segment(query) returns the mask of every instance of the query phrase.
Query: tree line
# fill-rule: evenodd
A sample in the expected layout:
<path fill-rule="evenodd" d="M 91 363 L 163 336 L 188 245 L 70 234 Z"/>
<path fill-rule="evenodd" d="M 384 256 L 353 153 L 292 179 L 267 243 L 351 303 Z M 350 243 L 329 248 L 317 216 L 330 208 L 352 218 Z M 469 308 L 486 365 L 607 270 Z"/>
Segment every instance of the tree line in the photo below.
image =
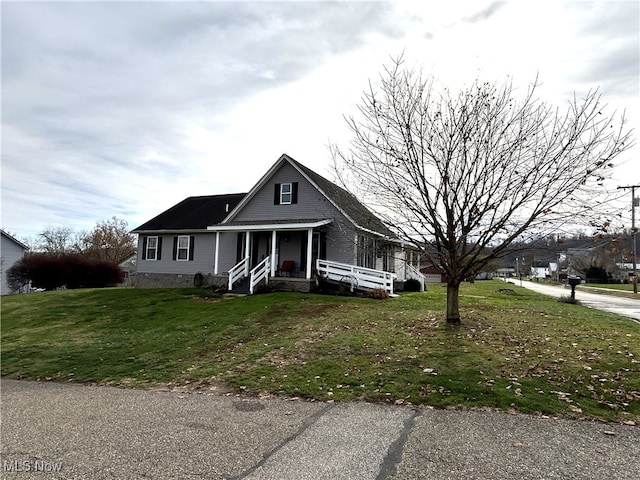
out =
<path fill-rule="evenodd" d="M 22 259 L 7 270 L 7 282 L 12 291 L 21 291 L 26 285 L 47 290 L 59 288 L 96 288 L 116 285 L 124 281 L 124 273 L 118 264 L 136 252 L 136 237 L 129 232 L 127 222 L 114 216 L 108 220 L 97 222 L 93 230 L 89 231 L 76 232 L 70 227 L 53 226 L 45 228 L 34 241 L 26 240 L 31 250 Z"/>

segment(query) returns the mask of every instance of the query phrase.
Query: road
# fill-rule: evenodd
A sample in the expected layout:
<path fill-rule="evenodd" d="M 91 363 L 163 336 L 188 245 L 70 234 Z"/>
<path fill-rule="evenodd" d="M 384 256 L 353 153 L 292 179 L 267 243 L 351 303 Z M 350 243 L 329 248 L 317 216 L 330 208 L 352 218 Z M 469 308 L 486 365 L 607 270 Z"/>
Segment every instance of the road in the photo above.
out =
<path fill-rule="evenodd" d="M 588 292 L 578 287 L 576 290 L 576 299 L 583 305 L 592 308 L 612 313 L 639 321 L 640 321 L 640 298 L 631 298 L 612 295 L 608 295 L 605 293 L 594 293 Z M 570 296 L 571 292 L 570 287 L 552 286 L 535 282 L 510 280 L 510 282 L 538 292 L 547 295 L 559 298 L 562 296 Z"/>
<path fill-rule="evenodd" d="M 2 430 L 1 435 L 2 479 L 74 480 L 123 479 L 238 479 L 313 480 L 512 479 L 640 479 L 640 427 L 484 411 L 435 410 L 361 403 L 321 403 L 296 400 L 247 398 L 209 393 L 178 393 L 1 379 Z"/>

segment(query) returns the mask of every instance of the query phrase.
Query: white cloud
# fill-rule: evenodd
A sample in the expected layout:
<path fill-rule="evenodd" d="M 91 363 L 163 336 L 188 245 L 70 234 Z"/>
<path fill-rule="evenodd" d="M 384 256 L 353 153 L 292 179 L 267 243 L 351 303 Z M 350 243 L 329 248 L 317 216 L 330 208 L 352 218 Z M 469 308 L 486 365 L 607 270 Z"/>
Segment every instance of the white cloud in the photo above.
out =
<path fill-rule="evenodd" d="M 33 235 L 52 223 L 85 229 L 115 214 L 126 219 L 132 228 L 189 195 L 247 191 L 284 151 L 328 177 L 328 141 L 346 143 L 350 137 L 342 116 L 353 112 L 370 78 L 374 83 L 383 64 L 404 50 L 408 63 L 421 65 L 451 88 L 470 83 L 478 75 L 493 81 L 510 77 L 519 85 L 528 85 L 539 72 L 545 98 L 562 105 L 571 92 L 598 86 L 613 108 L 627 108 L 638 126 L 638 59 L 638 2 L 476 2 L 403 2 L 2 2 L 2 225 L 18 235 Z M 633 164 L 628 165 L 619 178 L 632 179 Z"/>

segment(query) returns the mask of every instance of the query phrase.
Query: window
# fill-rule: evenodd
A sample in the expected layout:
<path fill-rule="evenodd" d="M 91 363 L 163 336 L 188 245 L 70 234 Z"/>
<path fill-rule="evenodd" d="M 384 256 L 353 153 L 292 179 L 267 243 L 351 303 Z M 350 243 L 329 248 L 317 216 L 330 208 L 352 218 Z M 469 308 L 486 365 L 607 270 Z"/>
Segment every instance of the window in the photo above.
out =
<path fill-rule="evenodd" d="M 280 203 L 281 204 L 291 204 L 292 202 L 292 187 L 291 183 L 283 183 L 285 184 L 281 184 Z"/>
<path fill-rule="evenodd" d="M 194 260 L 194 236 L 182 235 L 173 238 L 173 260 L 182 261 L 190 261 Z"/>
<path fill-rule="evenodd" d="M 190 240 L 189 236 L 179 236 L 177 246 L 177 260 L 182 261 L 187 261 L 189 258 Z"/>
<path fill-rule="evenodd" d="M 357 265 L 362 267 L 376 269 L 376 242 L 373 238 L 363 235 L 358 235 L 357 244 Z"/>
<path fill-rule="evenodd" d="M 294 182 L 290 183 L 275 183 L 274 201 L 274 205 L 286 205 L 297 204 L 298 188 L 298 182 Z"/>
<path fill-rule="evenodd" d="M 153 236 L 145 238 L 145 244 L 143 248 L 143 259 L 150 260 L 160 260 L 160 248 L 159 250 L 160 243 L 158 237 Z"/>

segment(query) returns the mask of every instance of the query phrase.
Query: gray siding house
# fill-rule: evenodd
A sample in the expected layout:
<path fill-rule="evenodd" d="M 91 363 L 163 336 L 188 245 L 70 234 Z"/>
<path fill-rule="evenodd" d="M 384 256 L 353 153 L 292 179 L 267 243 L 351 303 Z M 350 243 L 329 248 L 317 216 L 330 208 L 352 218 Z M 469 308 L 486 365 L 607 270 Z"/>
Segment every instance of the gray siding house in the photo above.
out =
<path fill-rule="evenodd" d="M 247 276 L 249 270 L 263 263 L 268 266 L 268 282 L 278 289 L 307 291 L 315 280 L 318 259 L 392 273 L 396 281 L 404 281 L 415 257 L 377 217 L 348 192 L 284 154 L 248 193 L 190 197 L 133 230 L 139 235 L 136 286 L 191 286 L 205 277 L 213 284 L 224 285 L 229 281 L 229 272 L 246 268 L 239 276 Z"/>
<path fill-rule="evenodd" d="M 17 262 L 22 259 L 24 255 L 29 249 L 29 247 L 4 231 L 5 230 L 0 230 L 1 243 L 0 246 L 0 267 L 1 275 L 0 294 L 16 293 L 8 286 L 6 274 L 7 270 Z"/>

